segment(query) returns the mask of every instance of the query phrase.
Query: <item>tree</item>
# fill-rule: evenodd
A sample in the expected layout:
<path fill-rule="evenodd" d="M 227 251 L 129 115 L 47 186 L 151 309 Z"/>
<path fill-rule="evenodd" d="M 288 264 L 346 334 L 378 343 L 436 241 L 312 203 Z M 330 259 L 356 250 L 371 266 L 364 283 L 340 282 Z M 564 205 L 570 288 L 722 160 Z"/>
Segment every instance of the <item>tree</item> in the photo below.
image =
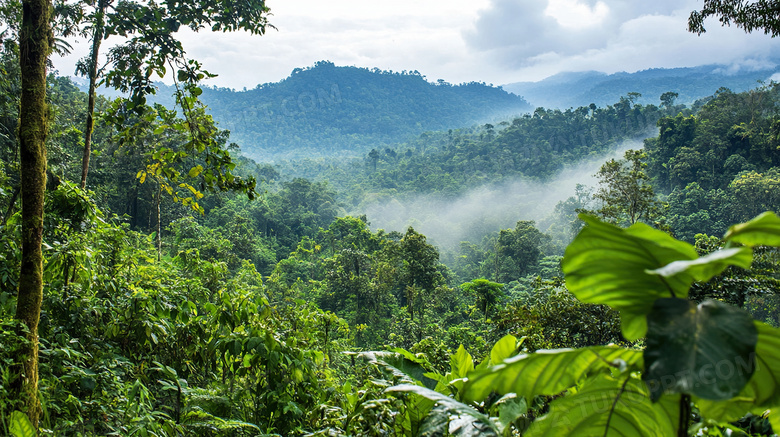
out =
<path fill-rule="evenodd" d="M 572 240 L 581 229 L 584 224 L 578 219 L 577 214 L 588 209 L 592 201 L 592 188 L 586 186 L 582 184 L 577 184 L 575 188 L 575 195 L 563 201 L 558 202 L 551 215 L 552 223 L 545 233 L 553 236 L 555 233 L 559 240 L 562 239 L 564 243 L 564 247 Z"/>
<path fill-rule="evenodd" d="M 481 308 L 484 314 L 484 320 L 487 321 L 488 317 L 488 313 L 490 309 L 495 307 L 496 304 L 503 295 L 504 284 L 493 282 L 486 279 L 475 279 L 470 282 L 465 283 L 461 285 L 461 288 L 468 293 L 476 295 L 477 305 Z"/>
<path fill-rule="evenodd" d="M 118 100 L 106 112 L 104 119 L 119 131 L 117 138 L 121 146 L 142 150 L 144 161 L 136 176 L 141 184 L 148 180 L 154 180 L 156 184 L 155 206 L 157 219 L 158 254 L 161 250 L 160 197 L 164 190 L 176 202 L 180 202 L 203 215 L 204 209 L 197 203 L 203 196 L 200 190 L 219 191 L 233 190 L 246 193 L 249 199 L 254 199 L 255 178 L 244 179 L 236 176 L 231 171 L 236 167 L 225 145 L 228 135 L 226 131 L 219 130 L 211 116 L 205 112 L 203 107 L 195 107 L 191 98 L 184 98 L 183 103 L 189 111 L 186 119 L 177 118 L 176 112 L 157 104 L 153 107 L 143 105 L 135 108 L 137 112 L 127 112 L 127 102 Z"/>
<path fill-rule="evenodd" d="M 436 287 L 443 283 L 444 279 L 439 269 L 439 254 L 436 248 L 428 243 L 425 236 L 416 232 L 413 228 L 409 227 L 401 241 L 401 256 L 403 260 L 402 279 L 405 286 L 405 301 L 408 311 L 414 321 L 416 311 L 418 319 L 422 319 L 424 310 L 426 297 L 432 293 Z"/>
<path fill-rule="evenodd" d="M 21 353 L 22 363 L 15 376 L 14 388 L 33 425 L 37 427 L 41 411 L 37 394 L 38 372 L 38 334 L 42 297 L 42 255 L 43 209 L 47 162 L 45 143 L 48 126 L 46 67 L 48 57 L 55 42 L 52 27 L 82 16 L 79 7 L 96 5 L 91 1 L 79 4 L 57 23 L 51 21 L 52 0 L 23 0 L 22 5 L 22 19 L 19 31 L 19 53 L 22 87 L 20 99 L 19 127 L 22 215 L 22 257 L 17 302 L 16 317 L 26 328 L 25 336 L 28 341 Z M 120 2 L 125 12 L 104 17 L 111 31 L 94 24 L 93 36 L 99 39 L 112 35 L 128 36 L 140 33 L 125 44 L 112 49 L 108 61 L 115 67 L 105 79 L 122 91 L 130 91 L 132 96 L 131 109 L 143 105 L 145 94 L 152 92 L 151 79 L 152 74 L 164 76 L 168 68 L 178 67 L 174 77 L 186 84 L 176 97 L 182 107 L 193 145 L 199 150 L 208 147 L 203 138 L 196 119 L 195 98 L 201 91 L 195 84 L 210 74 L 202 71 L 198 62 L 184 60 L 182 45 L 171 36 L 183 23 L 196 31 L 208 23 L 212 29 L 229 31 L 243 29 L 256 33 L 264 33 L 268 9 L 262 0 L 254 0 L 239 3 L 216 0 L 205 0 L 194 7 L 191 1 L 169 1 L 164 6 L 153 3 L 143 5 L 133 2 Z M 234 183 L 234 178 L 229 177 L 214 183 L 220 187 Z M 109 0 L 98 0 L 98 12 L 111 5 Z M 100 42 L 92 47 L 96 59 Z M 104 20 L 101 12 L 93 17 L 99 21 Z M 95 72 L 96 61 L 90 64 L 90 71 Z M 251 190 L 254 181 L 242 187 Z M 213 150 L 216 156 L 223 157 L 219 150 Z"/>
<path fill-rule="evenodd" d="M 675 100 L 679 97 L 678 93 L 669 91 L 671 92 L 666 92 L 661 94 L 660 98 L 661 106 L 667 109 L 671 109 L 674 105 Z"/>
<path fill-rule="evenodd" d="M 124 44 L 113 47 L 109 52 L 108 63 L 112 67 L 104 77 L 104 81 L 122 91 L 130 91 L 134 106 L 145 104 L 145 94 L 154 93 L 151 76 L 165 77 L 169 67 L 176 70 L 174 79 L 192 84 L 212 75 L 201 70 L 199 64 L 186 60 L 182 44 L 173 36 L 183 24 L 196 32 L 208 25 L 214 31 L 227 31 L 246 30 L 253 34 L 264 34 L 267 27 L 272 27 L 267 20 L 269 9 L 265 4 L 265 0 L 251 0 L 239 2 L 230 2 L 222 0 L 200 0 L 196 2 L 175 0 L 159 4 L 152 2 L 146 5 L 134 2 L 107 0 L 86 0 L 73 4 L 58 3 L 58 11 L 63 23 L 63 34 L 67 36 L 74 33 L 91 38 L 92 44 L 89 56 L 78 63 L 77 72 L 89 78 L 88 104 L 82 167 L 81 188 L 85 187 L 89 164 L 92 139 L 95 89 L 106 67 L 98 69 L 101 41 L 113 36 L 128 38 Z M 197 97 L 200 93 L 196 87 L 185 87 L 183 91 L 177 87 L 177 103 L 181 104 L 186 118 L 188 110 L 183 100 L 185 90 Z"/>
<path fill-rule="evenodd" d="M 642 221 L 650 221 L 655 218 L 658 206 L 653 189 L 645 172 L 647 165 L 644 161 L 647 156 L 642 151 L 627 150 L 623 160 L 617 161 L 613 159 L 604 164 L 596 175 L 601 185 L 594 197 L 602 202 L 602 207 L 596 212 L 603 217 L 616 223 L 626 223 L 630 225 Z"/>
<path fill-rule="evenodd" d="M 85 190 L 91 152 L 92 137 L 94 122 L 94 113 L 96 93 L 96 88 L 98 76 L 98 55 L 101 43 L 104 37 L 105 13 L 108 6 L 112 0 L 98 0 L 94 13 L 91 19 L 93 31 L 92 38 L 92 45 L 88 62 L 82 70 L 86 70 L 87 76 L 89 80 L 88 97 L 87 116 L 85 128 L 84 151 L 82 161 L 82 173 L 80 187 Z"/>
<path fill-rule="evenodd" d="M 373 149 L 369 152 L 368 157 L 373 166 L 373 170 L 376 171 L 378 159 L 379 159 L 379 152 L 375 149 Z"/>
<path fill-rule="evenodd" d="M 754 216 L 761 212 L 769 210 L 776 210 L 780 204 L 780 169 L 774 167 L 763 173 L 759 173 L 755 171 L 744 172 L 735 177 L 733 181 L 729 184 L 728 189 L 733 194 L 734 202 L 732 206 L 743 217 L 749 217 Z"/>
<path fill-rule="evenodd" d="M 688 22 L 688 30 L 699 35 L 706 32 L 703 21 L 710 16 L 718 17 L 722 25 L 730 26 L 732 23 L 749 33 L 755 30 L 762 30 L 773 37 L 780 35 L 780 0 L 761 0 L 755 1 L 733 0 L 704 0 L 704 6 L 701 10 L 691 12 Z"/>
<path fill-rule="evenodd" d="M 511 282 L 531 272 L 537 265 L 538 261 L 542 254 L 541 245 L 549 241 L 549 237 L 538 230 L 534 221 L 518 221 L 514 229 L 501 230 L 496 244 L 495 275 L 497 281 Z"/>
<path fill-rule="evenodd" d="M 51 0 L 24 0 L 22 23 L 19 34 L 19 50 L 22 84 L 21 88 L 19 132 L 22 212 L 22 257 L 17 302 L 16 317 L 27 329 L 25 336 L 28 341 L 21 351 L 22 362 L 14 384 L 14 388 L 32 424 L 37 428 L 41 412 L 40 402 L 38 396 L 38 328 L 43 294 L 42 261 L 43 208 L 47 166 L 45 141 L 47 132 L 48 106 L 46 102 L 46 65 L 53 38 L 50 21 Z"/>

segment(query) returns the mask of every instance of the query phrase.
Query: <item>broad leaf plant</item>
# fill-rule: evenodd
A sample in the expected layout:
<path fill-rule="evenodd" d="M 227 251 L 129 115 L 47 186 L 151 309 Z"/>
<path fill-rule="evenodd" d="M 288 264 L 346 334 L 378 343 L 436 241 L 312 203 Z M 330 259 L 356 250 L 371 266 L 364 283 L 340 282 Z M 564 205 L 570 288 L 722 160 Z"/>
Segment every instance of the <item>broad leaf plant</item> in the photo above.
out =
<path fill-rule="evenodd" d="M 607 305 L 621 312 L 623 336 L 629 340 L 644 340 L 644 347 L 624 348 L 611 345 L 571 349 L 545 350 L 530 354 L 516 354 L 521 342 L 509 335 L 500 341 L 489 358 L 475 368 L 472 358 L 463 348 L 451 357 L 452 372 L 445 375 L 425 373 L 425 380 L 413 377 L 387 390 L 393 393 L 412 393 L 407 399 L 406 430 L 414 434 L 445 428 L 450 435 L 498 435 L 559 436 L 563 435 L 592 436 L 686 436 L 704 426 L 725 427 L 748 413 L 767 418 L 775 429 L 780 429 L 780 330 L 753 319 L 747 311 L 716 300 L 706 300 L 698 304 L 688 299 L 688 291 L 694 282 L 706 282 L 730 267 L 750 268 L 754 246 L 780 246 L 780 218 L 769 211 L 748 222 L 731 227 L 724 237 L 722 249 L 700 257 L 692 246 L 640 222 L 623 229 L 586 215 L 580 217 L 587 225 L 567 248 L 562 264 L 568 290 L 583 302 Z M 528 406 L 541 395 L 551 399 L 548 412 L 528 425 Z M 414 357 L 397 355 L 394 361 L 371 354 L 370 360 L 398 375 L 402 359 L 409 366 Z M 691 426 L 694 410 L 702 420 Z"/>

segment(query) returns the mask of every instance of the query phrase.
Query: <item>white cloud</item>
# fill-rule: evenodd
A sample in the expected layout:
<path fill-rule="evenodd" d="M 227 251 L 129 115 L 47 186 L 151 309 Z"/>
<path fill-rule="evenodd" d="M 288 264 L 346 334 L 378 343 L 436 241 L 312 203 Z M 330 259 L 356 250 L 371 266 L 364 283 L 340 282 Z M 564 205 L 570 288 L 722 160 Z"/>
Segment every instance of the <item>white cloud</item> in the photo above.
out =
<path fill-rule="evenodd" d="M 269 19 L 277 28 L 260 37 L 240 33 L 181 32 L 181 37 L 189 56 L 202 61 L 206 69 L 219 75 L 211 84 L 240 88 L 283 79 L 295 68 L 308 66 L 319 60 L 330 60 L 337 64 L 396 70 L 418 70 L 432 81 L 441 78 L 454 83 L 476 80 L 499 84 L 524 80 L 537 80 L 561 71 L 596 70 L 607 72 L 630 71 L 655 67 L 676 67 L 715 63 L 732 64 L 745 69 L 779 54 L 774 40 L 762 34 L 746 35 L 741 29 L 720 27 L 716 21 L 709 23 L 708 32 L 700 37 L 686 32 L 687 14 L 699 5 L 697 0 L 660 0 L 651 2 L 630 0 L 399 0 L 392 2 L 373 0 L 356 1 L 269 0 L 273 15 Z M 77 55 L 53 61 L 63 74 L 72 74 L 75 60 L 87 53 L 87 43 L 76 45 Z"/>
<path fill-rule="evenodd" d="M 610 11 L 609 7 L 601 1 L 592 6 L 581 3 L 576 0 L 549 0 L 549 4 L 545 10 L 545 14 L 554 18 L 561 27 L 568 28 L 578 29 L 599 26 L 606 18 Z"/>
<path fill-rule="evenodd" d="M 464 32 L 464 38 L 472 48 L 489 52 L 491 62 L 503 66 L 507 73 L 513 72 L 515 76 L 505 81 L 536 80 L 561 71 L 597 70 L 609 73 L 661 67 L 681 67 L 720 63 L 725 64 L 766 63 L 766 59 L 778 54 L 774 40 L 762 34 L 746 35 L 741 29 L 720 27 L 718 22 L 709 23 L 708 32 L 699 37 L 686 31 L 688 14 L 698 6 L 696 1 L 675 1 L 641 2 L 621 0 L 553 0 L 537 2 L 530 0 L 492 0 L 489 8 L 481 10 L 473 28 Z M 571 22 L 579 15 L 582 19 L 579 24 Z"/>

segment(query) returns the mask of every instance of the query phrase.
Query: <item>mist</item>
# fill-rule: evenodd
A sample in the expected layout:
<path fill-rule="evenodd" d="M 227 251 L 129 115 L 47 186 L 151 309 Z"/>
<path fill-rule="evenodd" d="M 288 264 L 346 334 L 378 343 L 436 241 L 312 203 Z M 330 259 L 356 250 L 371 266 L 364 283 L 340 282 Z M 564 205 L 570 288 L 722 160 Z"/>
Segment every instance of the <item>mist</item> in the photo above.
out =
<path fill-rule="evenodd" d="M 558 203 L 574 195 L 577 184 L 594 186 L 598 183 L 594 175 L 606 160 L 622 158 L 626 150 L 643 148 L 642 140 L 630 140 L 622 143 L 611 152 L 595 158 L 585 160 L 561 170 L 558 175 L 543 183 L 525 180 L 520 180 L 477 187 L 455 199 L 432 195 L 426 195 L 404 200 L 395 199 L 362 207 L 360 213 L 366 215 L 373 229 L 404 232 L 410 226 L 427 237 L 429 242 L 444 250 L 454 250 L 461 241 L 479 242 L 485 235 L 503 229 L 514 228 L 518 220 L 534 220 L 538 222 L 548 216 Z"/>

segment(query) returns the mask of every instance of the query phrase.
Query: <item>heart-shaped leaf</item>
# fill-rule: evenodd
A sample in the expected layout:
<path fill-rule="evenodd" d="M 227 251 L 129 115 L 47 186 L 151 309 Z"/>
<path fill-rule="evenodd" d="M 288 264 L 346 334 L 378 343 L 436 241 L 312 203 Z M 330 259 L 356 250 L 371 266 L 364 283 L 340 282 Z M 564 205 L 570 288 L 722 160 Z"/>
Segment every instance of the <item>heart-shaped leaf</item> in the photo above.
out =
<path fill-rule="evenodd" d="M 664 392 L 692 394 L 703 399 L 722 400 L 729 399 L 740 393 L 755 372 L 755 356 L 758 333 L 751 316 L 743 310 L 717 301 L 705 301 L 697 306 L 694 302 L 682 299 L 663 298 L 657 300 L 648 317 L 648 331 L 644 356 L 646 370 L 643 376 L 648 385 L 653 401 L 657 401 Z"/>
<path fill-rule="evenodd" d="M 689 277 L 675 277 L 666 278 L 647 272 L 661 268 L 675 261 L 696 259 L 698 255 L 692 245 L 675 239 L 663 232 L 640 223 L 625 229 L 605 223 L 586 215 L 579 216 L 587 225 L 567 248 L 562 264 L 568 290 L 582 302 L 604 304 L 620 311 L 623 324 L 623 336 L 632 341 L 645 335 L 646 329 L 646 315 L 651 309 L 656 299 L 664 297 L 686 297 L 692 281 Z"/>

